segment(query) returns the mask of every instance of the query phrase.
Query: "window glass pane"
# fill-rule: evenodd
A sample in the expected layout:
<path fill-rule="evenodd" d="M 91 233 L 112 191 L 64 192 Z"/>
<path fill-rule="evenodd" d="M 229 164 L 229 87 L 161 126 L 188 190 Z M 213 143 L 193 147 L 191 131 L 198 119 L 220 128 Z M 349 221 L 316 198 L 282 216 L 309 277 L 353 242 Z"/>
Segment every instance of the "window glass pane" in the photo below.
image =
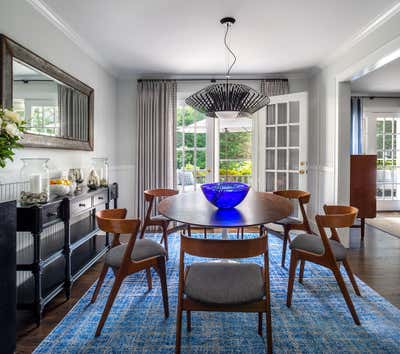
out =
<path fill-rule="evenodd" d="M 386 149 L 387 149 L 391 150 L 392 148 L 393 139 L 393 135 L 385 134 L 384 139 L 385 150 Z"/>
<path fill-rule="evenodd" d="M 393 131 L 393 123 L 391 119 L 385 119 L 384 125 L 385 129 L 385 133 L 387 133 L 391 134 Z"/>
<path fill-rule="evenodd" d="M 273 127 L 267 127 L 266 130 L 266 147 L 275 147 L 275 128 Z"/>
<path fill-rule="evenodd" d="M 383 186 L 381 185 L 377 185 L 377 190 L 376 195 L 378 198 L 382 198 L 383 194 Z"/>
<path fill-rule="evenodd" d="M 299 174 L 297 173 L 289 173 L 289 189 L 298 189 L 299 187 Z"/>
<path fill-rule="evenodd" d="M 297 125 L 293 126 L 290 126 L 289 129 L 289 146 L 294 146 L 292 147 L 299 146 L 299 126 Z"/>
<path fill-rule="evenodd" d="M 267 120 L 266 118 L 267 125 L 274 125 L 276 124 L 275 117 L 275 109 L 276 105 L 271 105 L 267 106 L 266 115 L 267 113 Z"/>
<path fill-rule="evenodd" d="M 285 126 L 279 126 L 278 128 L 277 126 L 278 132 L 278 141 L 277 146 L 280 147 L 286 147 L 287 145 L 287 127 Z"/>
<path fill-rule="evenodd" d="M 278 170 L 286 170 L 287 168 L 287 151 L 285 150 L 277 150 L 277 160 Z"/>
<path fill-rule="evenodd" d="M 266 169 L 270 170 L 274 170 L 275 168 L 275 151 L 273 150 L 266 150 Z"/>
<path fill-rule="evenodd" d="M 206 146 L 206 133 L 197 133 L 196 138 L 196 143 L 198 148 L 205 148 Z"/>
<path fill-rule="evenodd" d="M 177 147 L 181 147 L 183 142 L 183 133 L 181 132 L 177 132 L 176 137 L 176 145 Z"/>
<path fill-rule="evenodd" d="M 287 123 L 287 104 L 285 103 L 279 103 L 278 106 L 278 124 L 283 124 Z"/>
<path fill-rule="evenodd" d="M 382 150 L 383 148 L 383 135 L 378 134 L 376 138 L 377 138 L 377 148 L 378 150 Z"/>
<path fill-rule="evenodd" d="M 275 190 L 275 173 L 273 172 L 266 172 L 266 190 L 267 192 L 271 192 Z"/>
<path fill-rule="evenodd" d="M 289 169 L 292 170 L 297 170 L 299 167 L 299 150 L 297 149 L 290 149 L 289 152 Z"/>
<path fill-rule="evenodd" d="M 287 173 L 279 172 L 277 174 L 277 190 L 282 190 L 287 189 Z"/>
<path fill-rule="evenodd" d="M 383 134 L 383 124 L 384 124 L 382 119 L 377 119 L 376 124 L 376 133 L 379 134 Z"/>
<path fill-rule="evenodd" d="M 297 101 L 293 101 L 291 102 L 290 103 L 290 108 L 289 112 L 290 118 L 289 122 L 292 123 L 298 123 L 299 121 L 299 102 Z"/>

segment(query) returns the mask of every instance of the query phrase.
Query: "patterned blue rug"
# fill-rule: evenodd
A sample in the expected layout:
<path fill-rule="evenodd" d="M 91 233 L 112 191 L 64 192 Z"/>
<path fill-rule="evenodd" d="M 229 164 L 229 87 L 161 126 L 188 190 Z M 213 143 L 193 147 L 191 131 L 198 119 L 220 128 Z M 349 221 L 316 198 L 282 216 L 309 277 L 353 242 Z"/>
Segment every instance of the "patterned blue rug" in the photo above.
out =
<path fill-rule="evenodd" d="M 275 353 L 400 353 L 400 311 L 358 279 L 362 297 L 357 297 L 347 281 L 347 285 L 362 324 L 360 327 L 355 325 L 339 290 L 335 280 L 327 269 L 307 263 L 304 276 L 304 285 L 295 282 L 292 306 L 289 310 L 286 306 L 287 270 L 280 267 L 281 251 L 281 241 L 274 237 L 269 237 L 273 336 Z M 34 353 L 173 353 L 175 348 L 175 319 L 176 315 L 179 253 L 179 236 L 170 236 L 170 256 L 167 266 L 168 287 L 171 315 L 169 319 L 164 320 L 161 291 L 157 274 L 153 279 L 153 290 L 148 292 L 145 273 L 134 274 L 125 280 L 104 327 L 100 337 L 94 338 L 95 331 L 113 282 L 113 273 L 109 273 L 95 305 L 89 305 L 94 286 L 88 291 L 58 325 L 36 349 Z M 182 333 L 182 353 L 265 353 L 265 337 L 260 337 L 257 333 L 257 314 L 193 312 L 192 317 L 192 332 L 186 332 L 185 317 Z M 261 256 L 257 261 L 262 263 Z"/>

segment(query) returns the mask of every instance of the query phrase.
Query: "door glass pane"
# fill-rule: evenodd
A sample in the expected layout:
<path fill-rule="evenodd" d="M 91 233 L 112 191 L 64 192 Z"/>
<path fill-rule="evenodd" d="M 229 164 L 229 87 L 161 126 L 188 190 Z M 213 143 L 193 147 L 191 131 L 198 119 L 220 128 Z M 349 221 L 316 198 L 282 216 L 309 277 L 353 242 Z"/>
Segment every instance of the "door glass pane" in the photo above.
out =
<path fill-rule="evenodd" d="M 299 174 L 297 173 L 289 173 L 289 189 L 299 189 Z"/>
<path fill-rule="evenodd" d="M 292 123 L 299 123 L 300 116 L 299 107 L 299 102 L 297 101 L 292 101 L 291 103 L 290 101 L 289 118 L 289 122 Z"/>
<path fill-rule="evenodd" d="M 383 148 L 383 135 L 379 134 L 377 134 L 377 148 L 378 150 L 382 150 Z"/>
<path fill-rule="evenodd" d="M 377 189 L 376 196 L 382 198 L 383 196 L 383 186 L 381 185 L 377 185 Z"/>
<path fill-rule="evenodd" d="M 293 125 L 295 126 L 289 126 L 289 146 L 294 147 L 299 146 L 299 126 L 297 125 Z"/>
<path fill-rule="evenodd" d="M 287 122 L 287 103 L 279 103 L 278 106 L 278 119 L 277 123 L 280 124 L 286 124 Z"/>
<path fill-rule="evenodd" d="M 390 118 L 389 119 L 385 119 L 384 123 L 384 127 L 385 133 L 387 133 L 391 134 L 392 132 L 393 127 L 393 123 Z"/>
<path fill-rule="evenodd" d="M 297 170 L 299 167 L 299 150 L 297 149 L 290 149 L 289 152 L 289 170 Z"/>
<path fill-rule="evenodd" d="M 275 169 L 275 151 L 273 150 L 266 150 L 266 169 L 271 170 Z"/>
<path fill-rule="evenodd" d="M 287 189 L 287 173 L 285 172 L 278 172 L 277 175 L 277 190 L 282 190 Z"/>
<path fill-rule="evenodd" d="M 285 149 L 283 150 L 277 150 L 277 160 L 278 170 L 286 170 L 287 168 L 287 150 Z"/>
<path fill-rule="evenodd" d="M 270 105 L 268 106 L 266 111 L 267 115 L 267 120 L 266 118 L 267 125 L 274 125 L 276 124 L 275 117 L 275 105 Z"/>
<path fill-rule="evenodd" d="M 266 172 L 266 190 L 267 192 L 271 192 L 275 190 L 275 173 L 273 172 Z"/>
<path fill-rule="evenodd" d="M 275 127 L 267 127 L 266 130 L 266 147 L 275 147 Z"/>
<path fill-rule="evenodd" d="M 278 141 L 277 146 L 280 147 L 286 147 L 287 145 L 287 127 L 285 126 L 279 126 L 277 127 L 278 131 Z"/>

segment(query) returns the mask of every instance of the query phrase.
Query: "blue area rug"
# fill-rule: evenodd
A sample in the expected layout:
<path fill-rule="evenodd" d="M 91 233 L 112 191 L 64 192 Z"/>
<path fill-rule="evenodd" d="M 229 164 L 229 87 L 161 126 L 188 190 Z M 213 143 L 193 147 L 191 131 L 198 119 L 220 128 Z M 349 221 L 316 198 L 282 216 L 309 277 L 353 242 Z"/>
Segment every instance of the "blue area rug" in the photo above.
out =
<path fill-rule="evenodd" d="M 282 242 L 274 237 L 269 237 L 273 336 L 275 353 L 400 353 L 400 311 L 358 279 L 362 297 L 356 296 L 348 281 L 347 285 L 362 324 L 358 327 L 354 323 L 334 278 L 329 271 L 316 265 L 306 264 L 304 279 L 304 285 L 295 282 L 292 306 L 289 310 L 285 305 L 288 275 L 287 269 L 280 267 Z M 179 241 L 178 235 L 174 235 L 170 238 L 170 256 L 167 266 L 168 288 L 171 314 L 169 319 L 164 320 L 161 291 L 157 274 L 153 278 L 153 290 L 148 292 L 145 272 L 134 274 L 125 280 L 104 327 L 100 337 L 94 338 L 95 331 L 113 282 L 113 273 L 109 273 L 95 304 L 91 305 L 90 300 L 94 286 L 90 289 L 41 344 L 36 348 L 35 353 L 173 353 L 175 348 L 175 325 L 178 281 Z M 265 337 L 260 337 L 257 333 L 257 314 L 193 312 L 192 317 L 192 332 L 186 332 L 185 317 L 182 332 L 182 353 L 265 353 Z M 261 257 L 256 260 L 262 264 Z M 255 234 L 246 234 L 247 238 Z"/>

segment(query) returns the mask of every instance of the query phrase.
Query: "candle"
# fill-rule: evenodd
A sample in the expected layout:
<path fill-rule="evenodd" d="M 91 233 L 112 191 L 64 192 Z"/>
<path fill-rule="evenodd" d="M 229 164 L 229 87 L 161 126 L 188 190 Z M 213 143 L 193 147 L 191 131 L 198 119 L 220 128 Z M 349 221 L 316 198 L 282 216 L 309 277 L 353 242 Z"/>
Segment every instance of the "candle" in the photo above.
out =
<path fill-rule="evenodd" d="M 39 174 L 34 174 L 30 176 L 30 190 L 32 193 L 36 193 L 38 194 L 42 192 L 42 182 L 41 175 Z"/>

